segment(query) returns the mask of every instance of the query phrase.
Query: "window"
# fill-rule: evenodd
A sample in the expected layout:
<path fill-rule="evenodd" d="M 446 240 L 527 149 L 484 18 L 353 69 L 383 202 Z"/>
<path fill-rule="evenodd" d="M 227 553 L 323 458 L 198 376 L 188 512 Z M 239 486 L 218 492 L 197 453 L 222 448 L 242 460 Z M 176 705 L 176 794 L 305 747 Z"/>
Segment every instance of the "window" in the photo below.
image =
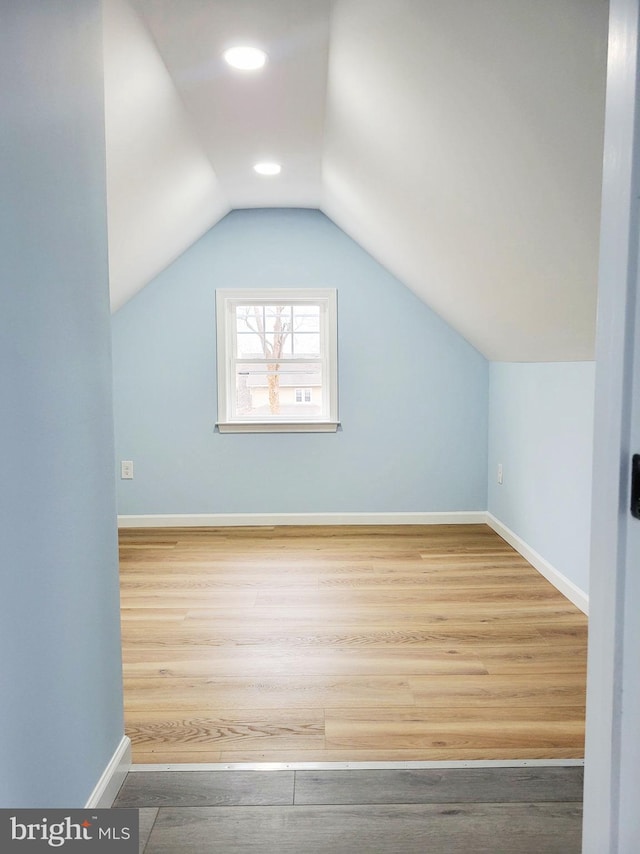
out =
<path fill-rule="evenodd" d="M 224 289 L 216 291 L 218 383 L 218 429 L 222 432 L 328 432 L 337 430 L 337 346 L 336 293 L 334 289 L 233 290 Z"/>

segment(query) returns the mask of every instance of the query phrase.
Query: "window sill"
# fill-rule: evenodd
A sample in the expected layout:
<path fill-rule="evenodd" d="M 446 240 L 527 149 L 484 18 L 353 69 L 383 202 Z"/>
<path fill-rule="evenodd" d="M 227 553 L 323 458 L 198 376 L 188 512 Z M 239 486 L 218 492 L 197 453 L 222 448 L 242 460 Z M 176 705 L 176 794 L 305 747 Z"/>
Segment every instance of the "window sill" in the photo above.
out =
<path fill-rule="evenodd" d="M 320 433 L 337 432 L 341 422 L 332 421 L 320 422 L 253 422 L 217 422 L 215 426 L 220 433 L 289 433 L 297 432 L 314 433 Z"/>

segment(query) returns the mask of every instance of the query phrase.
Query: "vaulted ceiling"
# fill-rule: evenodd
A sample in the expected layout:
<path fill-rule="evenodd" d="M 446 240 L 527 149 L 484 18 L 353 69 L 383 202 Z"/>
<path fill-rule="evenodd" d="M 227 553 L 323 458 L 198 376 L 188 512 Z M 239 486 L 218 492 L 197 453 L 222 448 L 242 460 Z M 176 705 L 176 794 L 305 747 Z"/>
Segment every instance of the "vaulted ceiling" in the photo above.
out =
<path fill-rule="evenodd" d="M 595 321 L 608 3 L 600 0 L 105 0 L 105 79 L 109 245 L 113 309 L 122 305 L 234 207 L 318 207 L 489 358 L 508 362 L 593 359 Z M 265 49 L 269 59 L 261 72 L 237 72 L 223 62 L 223 50 L 236 44 L 253 44 Z M 261 177 L 251 169 L 256 160 L 275 159 L 283 165 L 278 177 Z"/>

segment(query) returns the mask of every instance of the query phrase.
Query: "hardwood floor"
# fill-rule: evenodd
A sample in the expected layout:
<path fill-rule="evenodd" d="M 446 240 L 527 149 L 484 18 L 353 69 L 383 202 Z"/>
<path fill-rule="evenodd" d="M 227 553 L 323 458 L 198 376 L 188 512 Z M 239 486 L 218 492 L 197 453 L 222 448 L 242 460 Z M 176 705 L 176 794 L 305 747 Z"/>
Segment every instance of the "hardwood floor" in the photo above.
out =
<path fill-rule="evenodd" d="M 125 529 L 120 532 L 125 718 L 135 763 L 380 761 L 476 759 L 578 758 L 583 757 L 587 622 L 585 616 L 487 526 L 432 526 Z"/>

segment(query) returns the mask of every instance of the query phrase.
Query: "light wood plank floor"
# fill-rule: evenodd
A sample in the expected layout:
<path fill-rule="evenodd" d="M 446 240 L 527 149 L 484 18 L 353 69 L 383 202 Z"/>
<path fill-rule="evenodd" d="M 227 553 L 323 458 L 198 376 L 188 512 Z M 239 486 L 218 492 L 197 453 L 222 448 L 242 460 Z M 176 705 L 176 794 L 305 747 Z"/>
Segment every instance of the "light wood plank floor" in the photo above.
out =
<path fill-rule="evenodd" d="M 135 763 L 375 761 L 477 759 L 575 758 L 583 757 L 587 622 L 585 616 L 486 525 L 465 526 L 391 526 L 162 529 L 125 529 L 120 532 L 125 718 Z"/>

